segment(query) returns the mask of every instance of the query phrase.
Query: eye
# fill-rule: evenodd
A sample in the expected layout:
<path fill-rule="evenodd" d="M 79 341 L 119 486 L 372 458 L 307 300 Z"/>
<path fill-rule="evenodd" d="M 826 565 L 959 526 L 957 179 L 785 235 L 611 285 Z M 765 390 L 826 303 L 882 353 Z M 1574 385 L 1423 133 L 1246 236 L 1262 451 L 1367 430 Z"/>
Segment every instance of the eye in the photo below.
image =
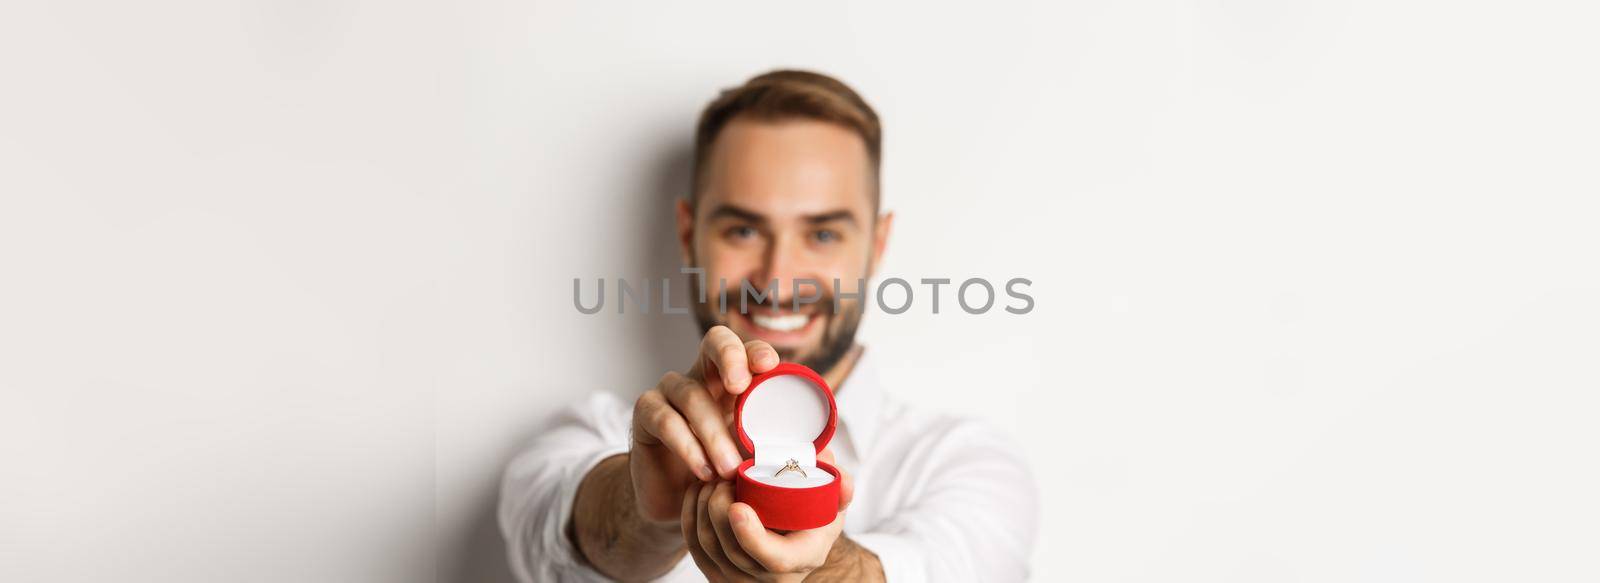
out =
<path fill-rule="evenodd" d="M 756 237 L 759 233 L 755 228 L 744 225 L 728 228 L 726 234 L 729 238 L 742 240 Z"/>
<path fill-rule="evenodd" d="M 816 241 L 823 243 L 830 243 L 839 241 L 841 238 L 840 232 L 825 229 L 816 231 L 813 236 Z"/>

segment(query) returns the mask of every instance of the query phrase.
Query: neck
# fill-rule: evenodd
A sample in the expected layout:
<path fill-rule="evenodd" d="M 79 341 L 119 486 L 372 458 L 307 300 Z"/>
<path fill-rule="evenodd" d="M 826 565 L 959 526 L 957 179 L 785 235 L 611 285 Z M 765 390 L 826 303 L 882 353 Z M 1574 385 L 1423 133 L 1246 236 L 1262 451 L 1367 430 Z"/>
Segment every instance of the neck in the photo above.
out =
<path fill-rule="evenodd" d="M 848 377 L 864 351 L 864 347 L 856 343 L 842 359 L 827 371 L 822 373 L 824 379 L 836 394 L 841 390 L 844 382 Z"/>

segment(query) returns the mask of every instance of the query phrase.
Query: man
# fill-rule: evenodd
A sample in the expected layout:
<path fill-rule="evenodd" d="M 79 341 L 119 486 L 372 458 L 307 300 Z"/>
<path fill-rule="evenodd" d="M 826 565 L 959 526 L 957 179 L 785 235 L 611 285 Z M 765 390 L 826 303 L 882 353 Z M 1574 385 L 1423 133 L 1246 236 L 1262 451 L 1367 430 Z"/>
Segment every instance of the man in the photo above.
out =
<path fill-rule="evenodd" d="M 500 519 L 514 570 L 522 581 L 578 580 L 845 581 L 1011 581 L 1025 578 L 1034 535 L 1037 498 L 1028 469 L 1012 445 L 976 422 L 919 411 L 889 395 L 873 371 L 872 357 L 854 338 L 867 298 L 863 286 L 881 260 L 893 221 L 893 213 L 879 214 L 880 125 L 876 114 L 851 88 L 825 75 L 776 70 L 725 92 L 704 110 L 697 131 L 692 190 L 677 206 L 677 230 L 684 263 L 705 271 L 689 296 L 704 333 L 696 358 L 682 373 L 668 372 L 630 406 L 602 392 L 573 408 L 509 466 L 503 484 Z M 730 428 L 732 404 L 755 376 L 784 360 L 810 365 L 835 388 L 840 426 L 822 458 L 844 471 L 840 512 L 832 524 L 812 530 L 782 533 L 765 529 L 750 506 L 732 501 L 732 477 L 743 456 Z M 738 297 L 744 284 L 762 292 L 742 298 Z M 822 299 L 797 305 L 796 296 Z"/>

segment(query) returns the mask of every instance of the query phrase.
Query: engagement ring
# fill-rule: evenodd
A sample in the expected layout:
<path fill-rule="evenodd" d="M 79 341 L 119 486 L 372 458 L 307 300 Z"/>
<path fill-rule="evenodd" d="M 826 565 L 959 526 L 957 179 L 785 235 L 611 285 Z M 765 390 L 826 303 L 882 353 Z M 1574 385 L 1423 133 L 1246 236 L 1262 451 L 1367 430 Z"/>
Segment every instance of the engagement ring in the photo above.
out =
<path fill-rule="evenodd" d="M 799 472 L 803 477 L 807 476 L 805 472 L 798 464 L 797 460 L 793 459 L 789 459 L 783 468 L 777 471 L 774 475 L 775 477 L 784 473 L 784 472 L 791 471 Z"/>

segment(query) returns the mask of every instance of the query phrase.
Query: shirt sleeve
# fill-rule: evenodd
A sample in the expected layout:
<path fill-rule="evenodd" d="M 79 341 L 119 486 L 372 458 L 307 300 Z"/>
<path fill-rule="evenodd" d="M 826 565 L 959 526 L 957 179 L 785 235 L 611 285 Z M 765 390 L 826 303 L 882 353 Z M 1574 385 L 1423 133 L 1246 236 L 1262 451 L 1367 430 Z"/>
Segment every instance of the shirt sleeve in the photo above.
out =
<path fill-rule="evenodd" d="M 997 432 L 973 421 L 953 421 L 947 431 L 930 432 L 909 454 L 908 467 L 917 468 L 916 474 L 897 481 L 908 492 L 904 505 L 863 533 L 850 535 L 851 539 L 877 556 L 889 582 L 998 581 L 1025 581 L 1037 527 L 1038 495 L 1030 470 L 1014 444 Z"/>
<path fill-rule="evenodd" d="M 590 567 L 567 535 L 577 489 L 586 475 L 602 460 L 627 451 L 631 408 L 611 393 L 598 392 L 562 412 L 542 434 L 510 463 L 503 478 L 498 513 L 499 525 L 506 542 L 510 565 L 518 580 L 524 583 L 555 581 L 609 581 L 606 577 Z"/>

